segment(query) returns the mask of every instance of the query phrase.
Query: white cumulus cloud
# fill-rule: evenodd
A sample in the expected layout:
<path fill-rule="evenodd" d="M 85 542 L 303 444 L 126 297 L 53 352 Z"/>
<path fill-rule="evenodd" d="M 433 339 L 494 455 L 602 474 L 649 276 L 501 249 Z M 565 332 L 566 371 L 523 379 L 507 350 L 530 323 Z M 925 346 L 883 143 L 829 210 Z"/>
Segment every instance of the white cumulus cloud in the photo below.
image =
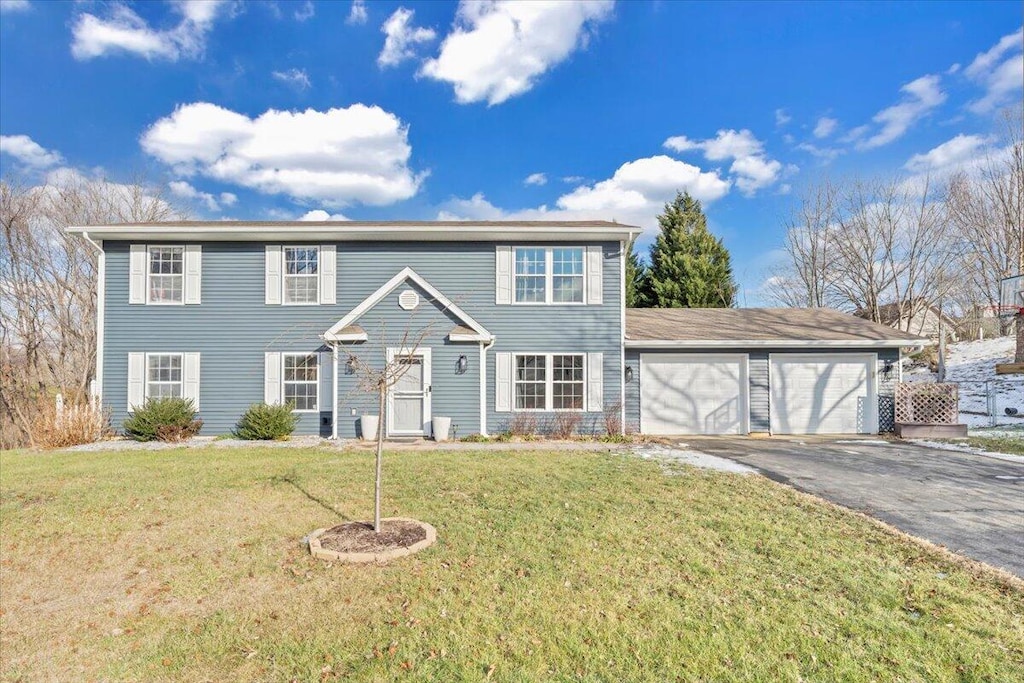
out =
<path fill-rule="evenodd" d="M 933 148 L 927 152 L 913 155 L 906 163 L 904 167 L 914 173 L 934 173 L 957 168 L 965 164 L 973 164 L 979 156 L 979 152 L 985 151 L 991 144 L 993 138 L 976 135 L 958 134 L 953 138 Z"/>
<path fill-rule="evenodd" d="M 127 5 L 118 3 L 112 5 L 104 18 L 88 13 L 79 14 L 72 28 L 73 40 L 71 47 L 72 55 L 79 60 L 87 60 L 113 53 L 130 53 L 149 59 L 163 59 L 174 61 L 180 58 L 197 58 L 204 52 L 207 35 L 218 16 L 227 5 L 226 0 L 180 0 L 171 5 L 180 18 L 177 25 L 166 29 L 153 28 Z"/>
<path fill-rule="evenodd" d="M 934 109 L 946 101 L 947 96 L 940 87 L 940 77 L 936 75 L 925 75 L 902 86 L 901 90 L 905 95 L 902 101 L 879 112 L 871 119 L 879 128 L 872 136 L 862 139 L 873 128 L 868 125 L 857 127 L 843 140 L 851 141 L 856 140 L 858 149 L 869 149 L 883 146 L 899 138 L 912 126 L 927 115 Z"/>
<path fill-rule="evenodd" d="M 305 90 L 311 87 L 311 82 L 307 72 L 303 69 L 294 68 L 283 71 L 273 71 L 271 75 L 276 79 L 299 90 Z"/>
<path fill-rule="evenodd" d="M 237 201 L 237 196 L 229 192 L 223 192 L 217 195 L 199 190 L 186 181 L 171 181 L 168 186 L 172 194 L 178 197 L 202 202 L 210 211 L 219 212 L 224 207 L 233 206 Z"/>
<path fill-rule="evenodd" d="M 424 62 L 419 73 L 432 79 L 452 84 L 458 103 L 487 101 L 489 105 L 496 105 L 530 90 L 542 75 L 565 60 L 578 48 L 585 46 L 597 25 L 611 17 L 615 4 L 610 0 L 534 0 L 526 3 L 509 0 L 462 1 L 459 5 L 454 26 L 443 42 L 437 57 Z"/>
<path fill-rule="evenodd" d="M 834 132 L 838 125 L 838 121 L 836 119 L 828 117 L 820 117 L 813 131 L 814 137 L 821 139 L 828 137 Z"/>
<path fill-rule="evenodd" d="M 656 224 L 656 217 L 663 209 L 664 204 L 671 201 L 679 191 L 685 191 L 705 202 L 711 202 L 727 194 L 732 183 L 713 171 L 704 171 L 697 167 L 663 155 L 658 155 L 627 162 L 621 165 L 611 177 L 593 184 L 581 185 L 557 199 L 554 207 L 544 206 L 515 210 L 504 210 L 490 203 L 481 192 L 469 198 L 455 198 L 444 204 L 438 216 L 439 220 L 467 219 L 472 220 L 613 220 L 652 229 Z"/>
<path fill-rule="evenodd" d="M 0 153 L 9 155 L 25 166 L 37 170 L 50 168 L 63 162 L 63 158 L 58 152 L 46 149 L 37 143 L 30 137 L 26 135 L 0 135 Z"/>
<path fill-rule="evenodd" d="M 969 66 L 964 69 L 964 75 L 984 88 L 986 92 L 981 98 L 970 103 L 967 108 L 976 113 L 984 114 L 1010 101 L 1012 93 L 1024 87 L 1024 27 L 1012 34 L 1005 36 L 994 46 L 984 53 L 978 54 Z"/>
<path fill-rule="evenodd" d="M 0 12 L 4 13 L 11 12 L 11 13 L 25 11 L 30 9 L 30 3 L 26 0 L 0 0 Z"/>
<path fill-rule="evenodd" d="M 739 130 L 718 130 L 716 137 L 703 140 L 694 140 L 684 136 L 672 136 L 662 144 L 667 148 L 680 153 L 696 150 L 702 151 L 706 159 L 713 161 L 733 160 L 727 172 L 733 175 L 736 186 L 745 194 L 750 196 L 760 189 L 775 183 L 783 173 L 783 166 L 779 161 L 769 158 L 764 151 L 764 145 L 750 130 Z"/>
<path fill-rule="evenodd" d="M 312 0 L 305 0 L 294 13 L 294 17 L 297 21 L 302 22 L 306 21 L 315 15 L 315 7 Z"/>
<path fill-rule="evenodd" d="M 320 209 L 310 210 L 298 218 L 299 221 L 314 221 L 318 222 L 329 221 L 346 221 L 351 219 L 340 213 L 329 213 L 328 211 Z"/>
<path fill-rule="evenodd" d="M 365 0 L 353 0 L 351 5 L 350 12 L 346 20 L 346 23 L 352 25 L 358 25 L 365 24 L 368 19 L 368 15 Z"/>
<path fill-rule="evenodd" d="M 779 108 L 775 110 L 775 118 L 776 126 L 781 127 L 791 122 L 792 118 L 783 108 Z"/>
<path fill-rule="evenodd" d="M 547 177 L 545 173 L 533 173 L 527 176 L 523 181 L 525 185 L 542 186 L 547 183 Z"/>
<path fill-rule="evenodd" d="M 199 102 L 181 106 L 149 127 L 140 138 L 143 150 L 168 165 L 180 176 L 198 175 L 252 189 L 265 194 L 283 194 L 298 200 L 314 200 L 332 208 L 356 203 L 386 205 L 414 196 L 426 174 L 414 174 L 408 164 L 412 149 L 408 142 L 408 128 L 396 116 L 376 106 L 354 104 L 348 107 L 296 112 L 269 110 L 255 119 L 211 103 Z"/>
<path fill-rule="evenodd" d="M 429 28 L 411 26 L 415 11 L 400 6 L 382 25 L 381 30 L 385 35 L 385 43 L 377 59 L 378 66 L 382 68 L 395 66 L 409 59 L 414 59 L 417 55 L 417 46 L 424 43 L 430 42 L 436 39 L 436 32 Z"/>

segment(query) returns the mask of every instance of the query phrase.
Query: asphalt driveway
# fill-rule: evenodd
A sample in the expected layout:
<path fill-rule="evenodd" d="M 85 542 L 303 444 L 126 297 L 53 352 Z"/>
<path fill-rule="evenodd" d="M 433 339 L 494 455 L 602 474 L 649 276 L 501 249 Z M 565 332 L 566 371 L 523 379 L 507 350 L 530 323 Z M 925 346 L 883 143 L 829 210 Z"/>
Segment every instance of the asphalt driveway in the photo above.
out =
<path fill-rule="evenodd" d="M 745 464 L 773 479 L 885 521 L 906 532 L 1024 577 L 1024 463 L 875 439 L 838 439 L 779 437 L 768 439 L 698 438 L 680 438 L 689 448 Z"/>

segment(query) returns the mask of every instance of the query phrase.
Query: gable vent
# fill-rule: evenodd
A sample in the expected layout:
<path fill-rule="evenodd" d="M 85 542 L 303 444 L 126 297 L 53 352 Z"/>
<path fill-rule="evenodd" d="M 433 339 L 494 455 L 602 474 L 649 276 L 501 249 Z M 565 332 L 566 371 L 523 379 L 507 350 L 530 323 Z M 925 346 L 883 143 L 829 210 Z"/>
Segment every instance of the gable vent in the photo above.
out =
<path fill-rule="evenodd" d="M 408 289 L 399 294 L 399 305 L 403 310 L 410 311 L 414 310 L 419 304 L 419 295 L 414 290 Z"/>

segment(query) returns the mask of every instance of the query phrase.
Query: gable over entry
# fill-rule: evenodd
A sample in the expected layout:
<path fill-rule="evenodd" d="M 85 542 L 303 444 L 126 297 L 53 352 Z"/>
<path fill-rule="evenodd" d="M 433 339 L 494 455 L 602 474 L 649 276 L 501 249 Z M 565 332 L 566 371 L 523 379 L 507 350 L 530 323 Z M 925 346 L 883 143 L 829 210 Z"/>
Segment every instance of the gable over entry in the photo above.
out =
<path fill-rule="evenodd" d="M 328 343 L 362 341 L 367 341 L 366 332 L 356 324 L 360 318 L 406 281 L 412 282 L 429 295 L 439 307 L 459 320 L 460 324 L 454 327 L 447 336 L 450 342 L 491 342 L 494 337 L 479 323 L 410 267 L 406 267 L 364 300 L 322 335 L 324 341 Z"/>

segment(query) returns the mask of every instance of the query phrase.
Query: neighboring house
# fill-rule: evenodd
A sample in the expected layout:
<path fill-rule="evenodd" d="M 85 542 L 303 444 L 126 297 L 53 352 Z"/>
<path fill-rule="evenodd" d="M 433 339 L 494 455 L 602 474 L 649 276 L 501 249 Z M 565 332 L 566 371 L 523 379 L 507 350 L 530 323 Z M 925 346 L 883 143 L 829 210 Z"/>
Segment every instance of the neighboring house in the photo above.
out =
<path fill-rule="evenodd" d="M 947 336 L 947 340 L 956 341 L 958 337 L 959 322 L 936 307 L 920 299 L 915 299 L 910 302 L 885 304 L 879 307 L 879 317 L 881 323 L 894 329 L 902 330 L 937 341 L 943 331 Z M 865 310 L 861 310 L 854 313 L 859 317 L 870 319 L 871 313 Z"/>
<path fill-rule="evenodd" d="M 388 436 L 431 436 L 431 416 L 450 416 L 457 435 L 502 433 L 523 412 L 543 426 L 565 412 L 578 413 L 580 432 L 604 432 L 609 413 L 626 427 L 652 433 L 873 432 L 879 430 L 879 400 L 898 371 L 899 347 L 921 345 L 925 340 L 834 311 L 731 309 L 626 310 L 623 303 L 625 246 L 639 229 L 610 222 L 229 222 L 225 221 L 72 227 L 99 248 L 97 390 L 118 427 L 133 408 L 156 396 L 184 396 L 194 400 L 208 434 L 227 433 L 250 403 L 293 402 L 300 417 L 297 433 L 351 438 L 357 436 L 359 415 L 377 413 L 376 396 L 363 390 L 349 358 L 380 365 L 386 357 L 409 355 L 410 369 L 388 395 Z"/>

